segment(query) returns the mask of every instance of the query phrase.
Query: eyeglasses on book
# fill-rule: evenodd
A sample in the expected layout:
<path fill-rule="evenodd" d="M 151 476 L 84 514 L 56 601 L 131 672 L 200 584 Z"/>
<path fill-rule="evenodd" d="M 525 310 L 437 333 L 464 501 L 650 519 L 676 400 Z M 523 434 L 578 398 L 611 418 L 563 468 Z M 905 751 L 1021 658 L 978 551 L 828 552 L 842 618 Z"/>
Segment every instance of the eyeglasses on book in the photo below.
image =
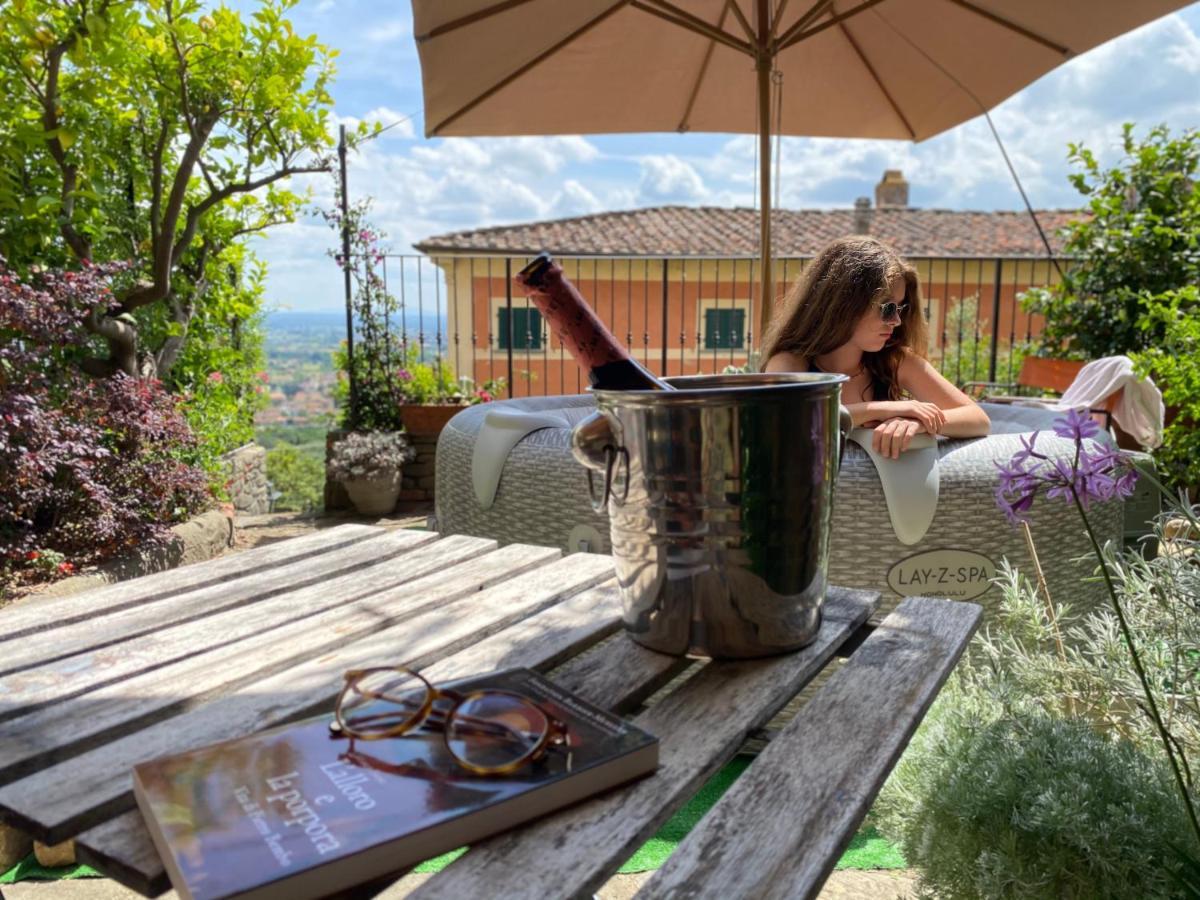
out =
<path fill-rule="evenodd" d="M 368 741 L 396 737 L 423 726 L 441 732 L 449 753 L 458 764 L 477 775 L 505 775 L 537 761 L 553 750 L 567 751 L 567 766 L 570 771 L 570 742 L 567 726 L 534 701 L 514 692 L 486 689 L 465 693 L 436 688 L 414 670 L 399 666 L 349 670 L 335 704 L 335 721 L 329 725 L 332 733 Z"/>

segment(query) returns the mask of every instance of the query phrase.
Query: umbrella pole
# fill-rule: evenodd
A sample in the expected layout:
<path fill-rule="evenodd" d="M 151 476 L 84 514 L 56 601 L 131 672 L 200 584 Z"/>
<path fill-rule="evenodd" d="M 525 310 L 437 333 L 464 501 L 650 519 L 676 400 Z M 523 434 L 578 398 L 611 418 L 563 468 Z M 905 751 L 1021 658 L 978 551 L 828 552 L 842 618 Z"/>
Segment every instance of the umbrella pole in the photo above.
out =
<path fill-rule="evenodd" d="M 770 138 L 770 77 L 772 66 L 772 59 L 770 51 L 771 31 L 768 10 L 768 0 L 758 0 L 758 43 L 756 60 L 759 138 L 760 184 L 760 226 L 761 296 L 758 344 L 761 348 L 766 329 L 771 319 L 774 296 L 773 287 L 771 241 L 771 194 L 770 171 L 771 167 Z"/>

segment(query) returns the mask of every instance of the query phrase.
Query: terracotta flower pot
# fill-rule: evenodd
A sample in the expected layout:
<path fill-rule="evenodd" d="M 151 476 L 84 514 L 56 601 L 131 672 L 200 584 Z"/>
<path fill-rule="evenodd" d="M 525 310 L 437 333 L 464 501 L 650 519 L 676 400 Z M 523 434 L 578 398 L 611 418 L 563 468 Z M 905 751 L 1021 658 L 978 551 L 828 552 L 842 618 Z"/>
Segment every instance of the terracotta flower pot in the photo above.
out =
<path fill-rule="evenodd" d="M 402 423 L 409 434 L 420 436 L 437 436 L 452 417 L 467 407 L 462 405 L 451 405 L 401 404 L 399 409 Z"/>
<path fill-rule="evenodd" d="M 401 474 L 398 468 L 393 473 L 369 478 L 345 480 L 343 484 L 349 497 L 355 508 L 360 514 L 368 516 L 382 516 L 390 514 L 394 510 L 401 488 Z"/>

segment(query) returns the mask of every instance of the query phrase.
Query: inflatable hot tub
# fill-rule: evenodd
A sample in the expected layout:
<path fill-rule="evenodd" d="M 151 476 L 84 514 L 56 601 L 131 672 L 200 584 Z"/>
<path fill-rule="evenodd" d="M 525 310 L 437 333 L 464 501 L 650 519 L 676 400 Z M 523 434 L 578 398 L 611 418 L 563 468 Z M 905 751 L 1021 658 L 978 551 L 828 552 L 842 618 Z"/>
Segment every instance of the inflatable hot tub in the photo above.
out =
<path fill-rule="evenodd" d="M 877 617 L 885 614 L 905 596 L 921 595 L 973 600 L 988 607 L 998 600 L 998 590 L 990 583 L 1003 559 L 1026 572 L 1034 571 L 1022 529 L 1012 527 L 996 505 L 997 467 L 1021 448 L 1020 435 L 1039 430 L 1037 449 L 1051 455 L 1074 456 L 1074 443 L 1053 434 L 1049 425 L 1058 414 L 1037 408 L 983 404 L 992 420 L 992 434 L 982 439 L 941 440 L 927 452 L 936 482 L 936 502 L 917 536 L 892 523 L 879 471 L 866 451 L 851 441 L 846 447 L 835 496 L 829 563 L 829 583 L 878 591 L 885 597 Z M 438 531 L 490 537 L 500 541 L 558 546 L 568 551 L 609 552 L 608 517 L 590 506 L 586 470 L 572 457 L 570 440 L 572 427 L 595 410 L 594 398 L 587 394 L 516 399 L 469 407 L 449 421 L 438 441 L 436 463 L 436 510 Z M 1088 607 L 1102 600 L 1103 585 L 1093 578 L 1090 545 L 1073 506 L 1039 497 L 1031 512 L 1031 529 L 1053 598 L 1077 607 Z M 1100 540 L 1122 540 L 1124 506 L 1119 499 L 1093 504 L 1089 516 Z"/>

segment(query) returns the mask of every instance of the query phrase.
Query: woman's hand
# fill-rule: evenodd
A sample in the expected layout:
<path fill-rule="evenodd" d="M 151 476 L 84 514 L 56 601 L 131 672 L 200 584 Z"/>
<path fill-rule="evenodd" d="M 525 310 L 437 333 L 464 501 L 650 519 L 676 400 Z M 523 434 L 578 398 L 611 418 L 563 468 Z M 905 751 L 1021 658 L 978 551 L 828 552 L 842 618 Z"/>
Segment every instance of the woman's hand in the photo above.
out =
<path fill-rule="evenodd" d="M 940 433 L 946 422 L 945 412 L 935 403 L 913 400 L 892 401 L 888 405 L 895 416 L 908 418 L 918 421 L 926 433 L 933 435 Z"/>
<path fill-rule="evenodd" d="M 886 457 L 896 459 L 909 447 L 913 436 L 925 430 L 923 424 L 915 419 L 900 417 L 896 417 L 885 421 L 874 429 L 872 444 L 876 452 Z"/>

